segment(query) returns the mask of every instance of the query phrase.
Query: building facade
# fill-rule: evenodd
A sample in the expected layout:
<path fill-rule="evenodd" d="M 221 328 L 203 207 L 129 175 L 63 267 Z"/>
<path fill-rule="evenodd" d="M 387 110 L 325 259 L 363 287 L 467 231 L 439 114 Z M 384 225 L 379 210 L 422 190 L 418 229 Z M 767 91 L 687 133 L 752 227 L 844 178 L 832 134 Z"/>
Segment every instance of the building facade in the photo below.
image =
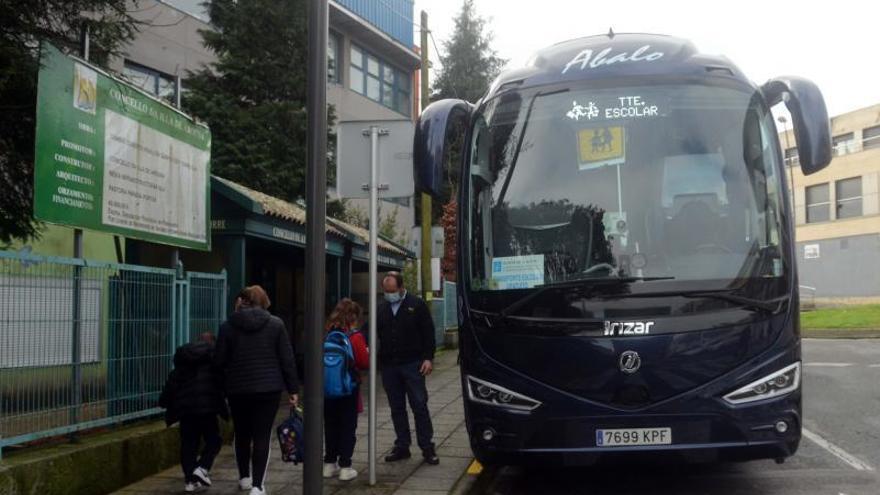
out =
<path fill-rule="evenodd" d="M 817 300 L 828 299 L 836 301 L 876 299 L 880 301 L 880 104 L 836 116 L 831 119 L 833 158 L 831 164 L 823 170 L 808 176 L 801 174 L 793 132 L 789 129 L 779 137 L 785 149 L 785 161 L 793 183 L 798 266 L 802 291 L 806 296 L 814 293 Z"/>
<path fill-rule="evenodd" d="M 414 72 L 420 67 L 420 57 L 413 47 L 413 0 L 329 0 L 328 74 L 327 102 L 335 108 L 336 122 L 390 120 L 412 120 L 417 113 L 419 95 Z M 175 75 L 185 76 L 187 70 L 197 70 L 215 59 L 213 54 L 201 45 L 200 29 L 210 29 L 209 19 L 202 0 L 144 0 L 136 16 L 150 25 L 133 42 L 125 59 L 118 61 L 113 68 L 126 76 L 147 91 L 173 102 Z M 399 240 L 405 243 L 415 219 L 413 197 L 380 200 L 380 214 L 383 219 L 394 217 Z M 367 200 L 350 200 L 347 207 L 359 209 L 362 217 L 367 215 L 369 205 Z"/>
<path fill-rule="evenodd" d="M 335 107 L 337 122 L 387 120 L 412 120 L 418 112 L 419 92 L 416 73 L 420 65 L 420 55 L 415 51 L 413 43 L 413 0 L 331 0 L 329 16 L 328 77 L 328 102 Z M 415 209 L 413 197 L 380 200 L 380 215 L 383 219 L 394 218 L 398 242 L 407 243 L 411 228 L 415 223 Z M 369 200 L 348 200 L 348 207 L 359 209 L 365 217 L 369 210 Z"/>

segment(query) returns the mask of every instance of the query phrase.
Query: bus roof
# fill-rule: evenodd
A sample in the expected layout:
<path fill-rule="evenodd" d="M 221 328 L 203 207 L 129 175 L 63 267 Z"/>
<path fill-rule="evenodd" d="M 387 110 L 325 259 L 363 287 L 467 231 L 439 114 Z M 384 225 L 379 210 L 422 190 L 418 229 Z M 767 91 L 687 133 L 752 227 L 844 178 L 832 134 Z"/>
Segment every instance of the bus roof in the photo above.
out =
<path fill-rule="evenodd" d="M 504 89 L 536 86 L 561 82 L 635 76 L 649 76 L 672 75 L 705 77 L 710 76 L 727 77 L 751 84 L 741 71 L 725 57 L 700 54 L 692 42 L 683 39 L 664 35 L 635 33 L 609 34 L 584 37 L 561 42 L 540 50 L 531 57 L 524 67 L 505 71 L 496 78 L 484 99 L 491 97 Z"/>

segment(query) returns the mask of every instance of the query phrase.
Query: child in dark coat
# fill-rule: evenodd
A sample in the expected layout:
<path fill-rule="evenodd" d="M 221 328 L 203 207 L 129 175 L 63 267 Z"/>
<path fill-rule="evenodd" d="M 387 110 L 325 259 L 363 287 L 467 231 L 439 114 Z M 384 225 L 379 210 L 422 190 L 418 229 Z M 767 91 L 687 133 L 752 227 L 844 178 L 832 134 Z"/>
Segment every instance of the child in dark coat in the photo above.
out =
<path fill-rule="evenodd" d="M 165 419 L 169 426 L 180 421 L 180 447 L 181 465 L 185 478 L 185 492 L 192 492 L 211 485 L 209 472 L 222 444 L 217 415 L 228 418 L 219 375 L 213 368 L 214 344 L 214 336 L 210 333 L 203 333 L 197 342 L 184 345 L 177 349 L 174 356 L 174 368 L 168 378 L 159 400 L 159 405 L 166 409 Z M 199 444 L 204 439 L 204 446 L 200 456 L 198 450 Z"/>

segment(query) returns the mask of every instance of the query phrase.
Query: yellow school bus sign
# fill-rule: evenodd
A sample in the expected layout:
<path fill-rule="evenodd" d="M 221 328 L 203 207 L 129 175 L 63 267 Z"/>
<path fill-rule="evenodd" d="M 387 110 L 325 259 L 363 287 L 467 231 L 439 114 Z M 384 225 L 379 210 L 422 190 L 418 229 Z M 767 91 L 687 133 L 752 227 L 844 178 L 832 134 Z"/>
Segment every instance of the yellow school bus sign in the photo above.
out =
<path fill-rule="evenodd" d="M 608 126 L 583 129 L 578 132 L 579 162 L 579 170 L 587 170 L 606 166 L 622 164 L 625 160 L 625 135 L 623 126 Z"/>

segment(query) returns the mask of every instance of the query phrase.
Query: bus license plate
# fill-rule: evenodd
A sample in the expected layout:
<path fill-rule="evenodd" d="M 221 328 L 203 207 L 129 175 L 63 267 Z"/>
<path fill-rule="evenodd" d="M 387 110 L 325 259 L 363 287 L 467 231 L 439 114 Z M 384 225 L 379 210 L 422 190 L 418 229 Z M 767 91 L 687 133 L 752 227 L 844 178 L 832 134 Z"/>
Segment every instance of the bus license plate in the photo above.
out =
<path fill-rule="evenodd" d="M 672 443 L 671 434 L 671 428 L 666 427 L 662 428 L 643 428 L 621 429 L 596 429 L 596 447 L 636 446 L 649 445 L 668 445 Z"/>

